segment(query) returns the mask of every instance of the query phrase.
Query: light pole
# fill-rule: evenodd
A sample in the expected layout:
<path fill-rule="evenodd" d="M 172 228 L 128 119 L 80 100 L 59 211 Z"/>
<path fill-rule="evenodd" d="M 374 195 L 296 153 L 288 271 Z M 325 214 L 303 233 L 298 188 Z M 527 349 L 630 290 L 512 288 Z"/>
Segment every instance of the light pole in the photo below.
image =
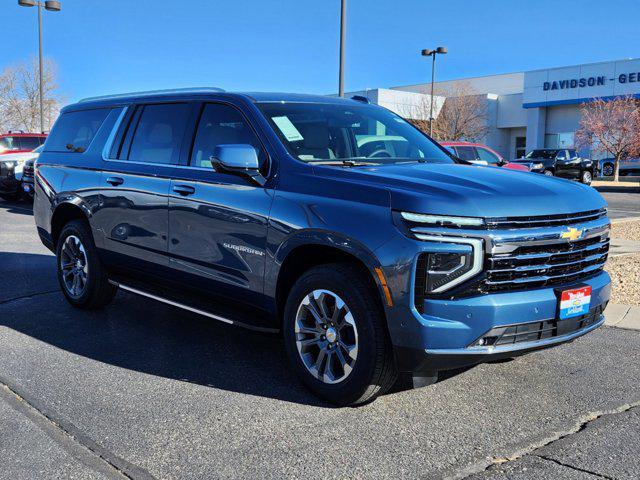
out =
<path fill-rule="evenodd" d="M 433 113 L 434 93 L 435 71 L 436 54 L 446 54 L 448 51 L 446 47 L 438 47 L 434 50 L 428 49 L 423 49 L 421 52 L 422 56 L 432 56 L 432 71 L 430 103 L 430 119 L 429 117 L 430 134 L 429 134 L 432 138 L 433 134 Z"/>
<path fill-rule="evenodd" d="M 347 0 L 341 0 L 341 12 L 340 35 L 340 49 L 339 72 L 339 96 L 342 97 L 344 96 L 344 61 L 345 53 L 346 31 L 346 6 Z"/>
<path fill-rule="evenodd" d="M 34 0 L 18 0 L 18 5 L 25 7 L 32 7 L 37 6 L 38 14 L 38 26 L 39 48 L 39 97 L 40 119 L 40 132 L 44 134 L 44 91 L 43 68 L 42 30 L 42 8 L 44 7 L 46 10 L 56 12 L 61 10 L 61 6 L 59 1 L 47 0 L 43 2 Z"/>

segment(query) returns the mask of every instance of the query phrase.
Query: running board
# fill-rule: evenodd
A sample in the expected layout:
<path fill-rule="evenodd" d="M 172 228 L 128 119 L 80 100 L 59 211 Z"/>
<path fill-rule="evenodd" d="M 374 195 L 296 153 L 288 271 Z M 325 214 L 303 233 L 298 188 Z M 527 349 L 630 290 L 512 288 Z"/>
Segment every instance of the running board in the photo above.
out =
<path fill-rule="evenodd" d="M 109 280 L 109 283 L 126 291 L 152 299 L 175 307 L 219 321 L 228 324 L 233 325 L 260 332 L 274 333 L 278 333 L 280 329 L 255 326 L 242 322 L 223 317 L 204 310 L 203 310 L 163 297 L 111 280 Z"/>

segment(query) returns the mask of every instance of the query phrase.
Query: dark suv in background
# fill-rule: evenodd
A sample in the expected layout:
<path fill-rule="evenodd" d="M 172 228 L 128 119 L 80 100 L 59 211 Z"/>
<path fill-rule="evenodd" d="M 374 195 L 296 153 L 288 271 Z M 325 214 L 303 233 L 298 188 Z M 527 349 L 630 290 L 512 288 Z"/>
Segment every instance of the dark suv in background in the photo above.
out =
<path fill-rule="evenodd" d="M 536 149 L 526 154 L 524 158 L 514 160 L 513 162 L 523 164 L 528 166 L 531 172 L 540 173 L 549 176 L 556 176 L 569 179 L 577 180 L 585 184 L 589 185 L 597 174 L 597 162 L 579 157 L 575 149 Z"/>
<path fill-rule="evenodd" d="M 361 101 L 305 95 L 225 92 L 213 89 L 119 95 L 85 100 L 64 108 L 35 166 L 35 219 L 40 238 L 57 256 L 57 278 L 69 304 L 82 309 L 105 307 L 119 288 L 225 323 L 266 332 L 281 332 L 291 364 L 307 386 L 321 397 L 342 405 L 366 402 L 390 388 L 401 374 L 418 386 L 436 381 L 438 372 L 516 355 L 570 341 L 599 327 L 610 295 L 610 278 L 603 269 L 609 248 L 609 222 L 602 196 L 586 186 L 522 172 L 475 166 L 453 158 L 440 146 L 395 113 Z"/>

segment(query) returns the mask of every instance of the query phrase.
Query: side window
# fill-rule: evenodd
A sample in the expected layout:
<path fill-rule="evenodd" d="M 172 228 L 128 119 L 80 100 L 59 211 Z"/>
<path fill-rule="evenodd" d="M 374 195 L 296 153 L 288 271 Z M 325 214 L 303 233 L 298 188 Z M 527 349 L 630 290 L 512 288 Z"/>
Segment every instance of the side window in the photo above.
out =
<path fill-rule="evenodd" d="M 19 150 L 19 144 L 17 138 L 13 137 L 3 137 L 5 138 L 0 138 L 0 152 L 16 150 Z"/>
<path fill-rule="evenodd" d="M 474 161 L 478 158 L 474 147 L 464 146 L 457 146 L 456 149 L 458 153 L 458 157 L 463 160 L 470 161 Z"/>
<path fill-rule="evenodd" d="M 154 104 L 144 106 L 133 135 L 128 157 L 128 161 L 163 164 L 177 164 L 179 160 L 180 149 L 188 118 L 190 106 L 186 104 Z"/>
<path fill-rule="evenodd" d="M 31 151 L 38 147 L 40 145 L 39 138 L 37 137 L 21 137 L 19 138 L 20 144 L 20 149 L 22 150 L 26 150 Z"/>
<path fill-rule="evenodd" d="M 578 158 L 578 154 L 577 154 L 576 150 L 569 150 L 569 158 L 573 160 Z"/>
<path fill-rule="evenodd" d="M 556 159 L 561 160 L 565 160 L 567 159 L 566 155 L 566 151 L 565 150 L 561 150 L 557 153 L 556 158 Z"/>
<path fill-rule="evenodd" d="M 212 168 L 211 158 L 217 145 L 228 144 L 249 144 L 255 148 L 261 165 L 265 165 L 266 153 L 251 127 L 237 109 L 228 105 L 210 103 L 205 105 L 199 122 L 190 160 L 190 166 L 204 168 Z"/>
<path fill-rule="evenodd" d="M 496 165 L 500 163 L 500 160 L 498 156 L 488 150 L 483 148 L 477 147 L 476 150 L 478 154 L 479 159 L 482 160 L 486 161 L 490 165 Z"/>
<path fill-rule="evenodd" d="M 67 152 L 82 153 L 87 149 L 110 110 L 108 109 L 94 109 L 90 110 L 74 111 L 64 113 L 60 116 L 46 142 L 46 150 L 56 152 Z"/>

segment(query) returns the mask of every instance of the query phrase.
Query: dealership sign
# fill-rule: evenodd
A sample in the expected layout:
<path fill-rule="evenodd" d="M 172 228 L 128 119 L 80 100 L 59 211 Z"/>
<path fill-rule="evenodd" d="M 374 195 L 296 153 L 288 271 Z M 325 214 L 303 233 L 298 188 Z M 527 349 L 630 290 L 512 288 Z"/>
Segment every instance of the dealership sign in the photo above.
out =
<path fill-rule="evenodd" d="M 554 81 L 547 81 L 543 83 L 543 91 L 554 90 L 559 90 L 580 88 L 598 86 L 604 86 L 607 81 L 616 82 L 622 84 L 640 82 L 640 72 L 634 72 L 630 73 L 624 73 L 612 78 L 608 78 L 605 76 L 595 76 L 560 80 Z"/>

